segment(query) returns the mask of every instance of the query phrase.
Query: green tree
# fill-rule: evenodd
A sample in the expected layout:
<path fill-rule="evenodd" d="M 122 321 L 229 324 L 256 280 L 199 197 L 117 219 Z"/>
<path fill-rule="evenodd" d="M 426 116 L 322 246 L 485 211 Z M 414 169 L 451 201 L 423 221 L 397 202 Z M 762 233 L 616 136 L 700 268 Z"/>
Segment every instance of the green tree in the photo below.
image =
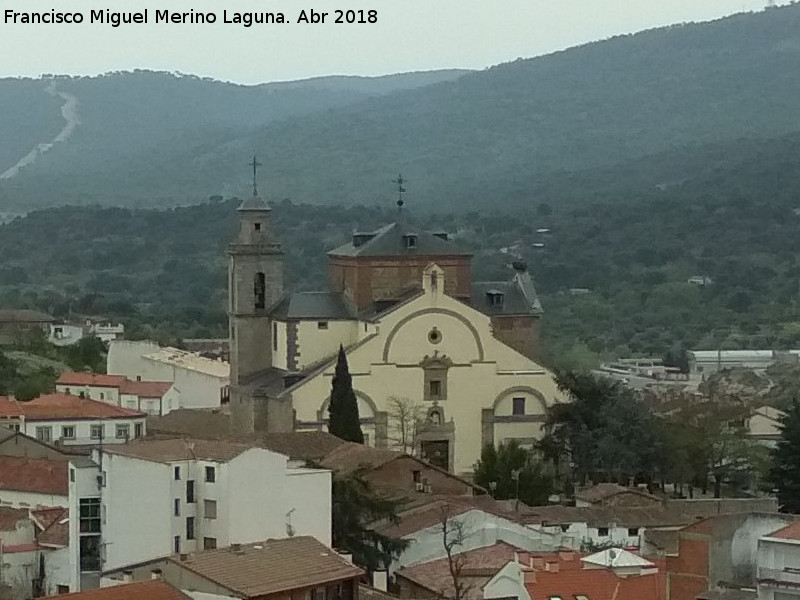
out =
<path fill-rule="evenodd" d="M 63 349 L 65 362 L 75 371 L 89 369 L 94 372 L 101 373 L 105 372 L 105 366 L 106 348 L 104 344 L 98 337 L 93 336 L 82 338 L 76 343 Z"/>
<path fill-rule="evenodd" d="M 501 444 L 496 450 L 493 444 L 485 445 L 481 453 L 481 457 L 475 465 L 475 483 L 491 491 L 494 497 L 501 500 L 517 499 L 530 506 L 545 505 L 553 491 L 553 477 L 547 473 L 542 463 L 536 460 L 532 453 L 520 447 L 517 441 L 512 440 Z"/>
<path fill-rule="evenodd" d="M 344 440 L 363 444 L 364 438 L 360 423 L 357 400 L 352 385 L 352 380 L 349 370 L 346 356 L 343 346 L 340 347 L 332 383 L 331 397 L 328 410 L 329 414 L 329 432 L 334 435 Z"/>
<path fill-rule="evenodd" d="M 7 395 L 11 390 L 18 375 L 16 363 L 0 351 L 0 395 Z"/>
<path fill-rule="evenodd" d="M 771 471 L 771 479 L 778 492 L 778 499 L 781 510 L 795 514 L 800 513 L 800 401 L 795 399 L 781 422 L 781 437 L 773 453 L 773 467 Z"/>
<path fill-rule="evenodd" d="M 378 522 L 398 523 L 397 511 L 400 505 L 397 500 L 377 494 L 365 478 L 366 468 L 360 468 L 346 476 L 335 475 L 332 484 L 332 541 L 335 548 L 347 551 L 352 554 L 354 562 L 370 571 L 383 569 L 407 547 L 409 542 L 405 540 L 392 538 L 374 531 L 372 525 Z"/>

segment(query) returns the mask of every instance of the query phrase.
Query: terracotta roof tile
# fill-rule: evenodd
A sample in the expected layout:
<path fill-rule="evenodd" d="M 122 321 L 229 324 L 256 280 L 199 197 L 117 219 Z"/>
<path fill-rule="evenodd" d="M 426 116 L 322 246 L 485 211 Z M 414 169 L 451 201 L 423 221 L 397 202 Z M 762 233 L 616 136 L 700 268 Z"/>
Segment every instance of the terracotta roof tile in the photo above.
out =
<path fill-rule="evenodd" d="M 19 509 L 2 506 L 0 509 L 0 531 L 14 531 L 18 522 L 28 518 L 28 513 L 27 509 Z"/>
<path fill-rule="evenodd" d="M 797 521 L 770 534 L 766 537 L 785 539 L 800 540 L 800 521 Z"/>
<path fill-rule="evenodd" d="M 159 462 L 170 462 L 196 459 L 225 462 L 254 447 L 252 444 L 243 444 L 226 441 L 187 439 L 141 439 L 122 444 L 106 447 L 104 452 Z"/>
<path fill-rule="evenodd" d="M 112 375 L 100 374 L 89 372 L 63 372 L 55 384 L 60 385 L 80 385 L 100 387 L 108 387 L 119 388 L 126 382 L 127 378 L 121 375 Z"/>
<path fill-rule="evenodd" d="M 120 387 L 120 393 L 134 395 L 144 398 L 162 398 L 173 385 L 171 382 L 151 381 L 139 381 L 125 380 Z"/>
<path fill-rule="evenodd" d="M 273 539 L 251 544 L 242 544 L 236 552 L 232 547 L 201 551 L 187 555 L 184 560 L 174 554 L 167 560 L 225 588 L 244 598 L 251 598 L 301 588 L 306 588 L 349 579 L 359 578 L 365 572 L 311 536 L 299 536 L 277 540 Z M 127 567 L 122 567 L 112 572 L 122 572 Z"/>
<path fill-rule="evenodd" d="M 151 580 L 143 582 L 124 584 L 120 585 L 49 597 L 53 599 L 66 600 L 190 600 L 189 597 L 163 580 Z"/>
<path fill-rule="evenodd" d="M 31 515 L 37 523 L 41 526 L 42 530 L 37 537 L 37 541 L 42 545 L 66 547 L 69 545 L 69 509 L 57 507 L 58 508 L 51 508 L 31 510 Z"/>
<path fill-rule="evenodd" d="M 526 587 L 533 600 L 546 599 L 553 597 L 568 599 L 583 596 L 590 600 L 664 600 L 666 591 L 665 578 L 663 573 L 644 575 L 632 577 L 620 577 L 611 571 L 604 569 L 586 569 L 552 572 L 542 571 L 530 572 L 526 578 Z"/>
<path fill-rule="evenodd" d="M 615 483 L 600 483 L 589 487 L 577 490 L 574 497 L 591 503 L 601 502 L 616 495 L 625 493 L 634 494 L 653 500 L 659 500 L 657 497 L 636 488 L 621 486 Z"/>
<path fill-rule="evenodd" d="M 146 417 L 145 413 L 90 399 L 61 393 L 54 393 L 41 396 L 32 400 L 25 402 L 6 397 L 0 397 L 0 418 L 18 418 L 22 416 L 29 421 L 60 420 L 93 419 Z"/>
<path fill-rule="evenodd" d="M 356 443 L 344 442 L 330 452 L 320 461 L 320 465 L 340 473 L 346 474 L 351 473 L 362 467 L 373 469 L 378 468 L 402 456 L 402 453 L 390 450 L 375 448 Z"/>
<path fill-rule="evenodd" d="M 37 458 L 24 458 L 0 456 L 0 490 L 8 490 L 68 496 L 68 461 Z"/>
<path fill-rule="evenodd" d="M 329 454 L 337 448 L 347 443 L 339 438 L 327 432 L 318 431 L 274 433 L 263 436 L 263 446 L 272 451 L 297 459 L 317 461 Z"/>

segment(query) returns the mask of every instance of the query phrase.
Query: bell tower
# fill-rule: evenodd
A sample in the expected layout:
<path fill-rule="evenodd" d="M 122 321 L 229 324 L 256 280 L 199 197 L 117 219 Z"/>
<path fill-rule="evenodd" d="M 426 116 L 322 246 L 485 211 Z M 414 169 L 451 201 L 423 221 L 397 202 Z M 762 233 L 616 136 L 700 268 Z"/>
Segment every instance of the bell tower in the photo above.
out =
<path fill-rule="evenodd" d="M 243 398 L 236 390 L 254 376 L 272 366 L 272 322 L 267 311 L 281 299 L 283 292 L 283 275 L 282 270 L 283 252 L 270 227 L 270 206 L 259 197 L 257 187 L 257 169 L 260 165 L 254 156 L 252 164 L 253 170 L 253 195 L 242 202 L 237 210 L 239 217 L 238 235 L 228 248 L 229 261 L 228 280 L 229 306 L 230 366 L 231 401 L 236 396 Z"/>

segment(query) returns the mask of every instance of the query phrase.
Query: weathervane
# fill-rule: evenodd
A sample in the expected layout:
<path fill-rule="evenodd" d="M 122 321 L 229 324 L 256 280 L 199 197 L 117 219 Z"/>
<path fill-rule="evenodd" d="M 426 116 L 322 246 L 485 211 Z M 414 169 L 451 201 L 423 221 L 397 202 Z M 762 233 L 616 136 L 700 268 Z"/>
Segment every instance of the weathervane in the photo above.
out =
<path fill-rule="evenodd" d="M 263 164 L 258 162 L 255 154 L 251 163 L 247 163 L 253 168 L 253 197 L 258 197 L 257 186 L 257 168 Z"/>
<path fill-rule="evenodd" d="M 407 181 L 403 179 L 402 174 L 399 174 L 397 179 L 391 181 L 397 184 L 398 196 L 397 205 L 401 210 L 404 204 L 403 195 L 406 191 L 404 184 Z"/>

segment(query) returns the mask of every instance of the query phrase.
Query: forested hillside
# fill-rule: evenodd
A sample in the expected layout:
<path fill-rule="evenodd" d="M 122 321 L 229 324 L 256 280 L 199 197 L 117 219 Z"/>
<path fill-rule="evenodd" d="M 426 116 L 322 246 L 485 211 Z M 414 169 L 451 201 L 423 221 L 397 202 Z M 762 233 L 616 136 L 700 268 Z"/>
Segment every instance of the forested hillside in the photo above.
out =
<path fill-rule="evenodd" d="M 795 106 L 800 87 L 800 4 L 698 24 L 681 25 L 616 38 L 533 59 L 521 60 L 423 87 L 399 86 L 382 95 L 353 101 L 353 89 L 306 95 L 298 102 L 291 87 L 264 97 L 258 87 L 247 92 L 244 104 L 228 103 L 222 88 L 185 78 L 166 83 L 154 77 L 152 84 L 167 87 L 176 104 L 147 103 L 149 97 L 133 88 L 134 76 L 112 78 L 110 87 L 92 103 L 90 90 L 100 85 L 94 80 L 70 80 L 59 85 L 87 99 L 83 136 L 16 179 L 0 183 L 0 201 L 29 207 L 68 202 L 162 206 L 201 201 L 211 195 L 242 193 L 247 185 L 246 157 L 257 151 L 274 194 L 305 203 L 372 204 L 386 199 L 387 173 L 402 173 L 409 179 L 409 192 L 420 201 L 455 207 L 537 203 L 544 196 L 552 205 L 596 198 L 598 177 L 608 189 L 634 181 L 636 190 L 705 178 L 708 165 L 684 161 L 681 156 L 711 153 L 716 164 L 727 164 L 727 152 L 741 143 L 800 132 L 800 117 Z M 210 119 L 222 125 L 211 132 L 205 125 Z"/>
<path fill-rule="evenodd" d="M 726 151 L 715 145 L 681 157 L 664 157 L 664 163 L 685 161 L 708 165 L 703 175 L 689 182 L 675 182 L 659 190 L 646 185 L 621 197 L 613 187 L 600 187 L 591 205 L 557 206 L 540 199 L 526 208 L 496 206 L 493 211 L 429 211 L 409 201 L 410 217 L 422 227 L 451 230 L 457 243 L 474 251 L 474 277 L 481 280 L 509 278 L 509 264 L 517 254 L 528 261 L 542 296 L 544 340 L 548 362 L 565 366 L 589 366 L 605 356 L 664 353 L 679 344 L 692 348 L 800 348 L 800 134 L 767 140 L 737 142 Z M 225 335 L 225 249 L 235 230 L 237 199 L 161 211 L 90 207 L 68 207 L 38 211 L 0 227 L 0 306 L 36 307 L 57 314 L 103 315 L 124 319 L 132 334 L 169 338 Z M 286 251 L 286 276 L 288 289 L 323 289 L 326 284 L 326 252 L 346 240 L 354 228 L 368 229 L 395 219 L 393 201 L 380 207 L 307 205 L 278 199 L 273 204 L 274 228 Z M 686 282 L 693 275 L 708 277 L 711 284 L 702 287 Z M 724 153 L 729 158 L 723 165 L 715 162 Z"/>

